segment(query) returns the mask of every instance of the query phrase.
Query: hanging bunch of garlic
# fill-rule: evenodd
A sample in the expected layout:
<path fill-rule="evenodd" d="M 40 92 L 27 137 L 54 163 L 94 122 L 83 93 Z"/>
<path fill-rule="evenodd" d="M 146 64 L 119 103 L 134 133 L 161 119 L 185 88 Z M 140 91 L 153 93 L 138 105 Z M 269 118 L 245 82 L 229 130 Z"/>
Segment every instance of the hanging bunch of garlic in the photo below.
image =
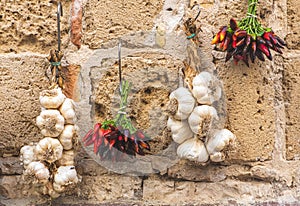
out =
<path fill-rule="evenodd" d="M 41 91 L 39 99 L 42 107 L 40 115 L 36 119 L 36 123 L 44 137 L 37 143 L 29 145 L 23 146 L 20 151 L 20 157 L 25 169 L 24 173 L 25 180 L 29 181 L 33 184 L 40 184 L 44 187 L 36 187 L 41 189 L 41 193 L 50 195 L 53 198 L 59 197 L 61 193 L 68 191 L 78 183 L 79 179 L 74 164 L 74 159 L 75 155 L 74 148 L 74 142 L 76 141 L 78 128 L 75 124 L 76 120 L 75 105 L 73 100 L 66 97 L 63 93 L 60 87 L 55 87 L 57 88 Z"/>
<path fill-rule="evenodd" d="M 170 100 L 168 109 L 169 117 L 167 124 L 168 127 L 171 131 L 173 140 L 178 144 L 177 153 L 178 157 L 201 163 L 207 164 L 208 160 L 215 162 L 220 162 L 225 160 L 225 156 L 224 151 L 227 146 L 235 140 L 235 135 L 227 129 L 223 129 L 218 112 L 213 105 L 218 103 L 222 95 L 222 88 L 219 80 L 209 72 L 204 71 L 192 77 L 185 77 L 187 81 L 189 90 L 184 87 L 180 87 L 173 91 L 169 96 Z"/>

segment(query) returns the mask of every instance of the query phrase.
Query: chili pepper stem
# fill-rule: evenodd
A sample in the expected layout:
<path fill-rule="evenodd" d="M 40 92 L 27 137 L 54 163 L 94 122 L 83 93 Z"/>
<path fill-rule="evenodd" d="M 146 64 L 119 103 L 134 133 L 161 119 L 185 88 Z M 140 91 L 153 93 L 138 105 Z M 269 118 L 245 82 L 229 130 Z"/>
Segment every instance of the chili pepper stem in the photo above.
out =
<path fill-rule="evenodd" d="M 127 118 L 126 113 L 127 104 L 128 98 L 128 94 L 130 90 L 131 84 L 127 81 L 123 80 L 122 82 L 121 89 L 122 87 L 121 92 L 120 97 L 121 95 L 120 107 L 118 113 L 115 118 L 114 121 L 116 125 L 119 125 L 129 130 L 131 134 L 135 133 L 137 130 L 132 124 L 130 120 L 130 119 Z"/>
<path fill-rule="evenodd" d="M 248 9 L 247 16 L 238 23 L 239 28 L 243 30 L 248 31 L 246 32 L 254 38 L 252 39 L 256 39 L 257 36 L 261 36 L 265 31 L 265 30 L 261 25 L 257 19 L 256 12 L 257 12 L 257 8 L 258 0 L 248 0 Z"/>

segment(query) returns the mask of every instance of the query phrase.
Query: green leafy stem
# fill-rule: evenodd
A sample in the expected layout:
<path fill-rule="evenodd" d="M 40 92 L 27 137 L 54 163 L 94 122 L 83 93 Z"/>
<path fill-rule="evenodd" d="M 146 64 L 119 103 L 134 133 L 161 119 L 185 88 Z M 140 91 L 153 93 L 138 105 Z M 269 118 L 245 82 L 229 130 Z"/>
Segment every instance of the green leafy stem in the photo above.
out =
<path fill-rule="evenodd" d="M 270 31 L 272 29 L 266 28 L 266 29 L 262 27 L 262 26 L 257 19 L 256 12 L 257 14 L 257 8 L 258 0 L 248 0 L 248 9 L 247 16 L 238 23 L 239 28 L 242 30 L 248 31 L 247 32 L 248 34 L 252 36 L 253 39 L 256 39 L 257 36 L 261 36 L 266 32 Z"/>
<path fill-rule="evenodd" d="M 121 86 L 121 89 L 120 94 L 121 98 L 120 103 L 120 107 L 116 116 L 113 120 L 107 120 L 102 124 L 102 128 L 106 129 L 110 126 L 108 125 L 118 126 L 122 126 L 124 130 L 125 129 L 128 129 L 132 135 L 134 133 L 138 130 L 132 125 L 132 124 L 130 119 L 127 118 L 126 111 L 127 106 L 128 102 L 128 95 L 132 84 L 125 80 L 124 80 L 120 82 Z"/>

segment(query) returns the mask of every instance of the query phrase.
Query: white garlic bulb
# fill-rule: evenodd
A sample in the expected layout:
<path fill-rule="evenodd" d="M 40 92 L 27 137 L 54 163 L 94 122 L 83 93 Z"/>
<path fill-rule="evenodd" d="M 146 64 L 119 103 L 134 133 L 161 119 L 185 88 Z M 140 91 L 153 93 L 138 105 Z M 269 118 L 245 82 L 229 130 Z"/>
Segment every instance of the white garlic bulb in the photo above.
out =
<path fill-rule="evenodd" d="M 177 155 L 181 158 L 187 159 L 193 161 L 199 162 L 200 163 L 204 163 L 208 161 L 209 157 L 209 156 L 205 147 L 204 143 L 200 140 L 198 138 L 194 137 L 195 138 L 189 139 L 187 140 L 180 145 L 177 149 Z"/>
<path fill-rule="evenodd" d="M 74 108 L 75 103 L 74 102 L 72 99 L 68 98 L 67 97 L 59 109 L 59 111 L 60 111 L 62 115 L 65 119 L 66 124 L 74 124 L 76 121 L 76 114 Z"/>
<path fill-rule="evenodd" d="M 167 123 L 167 127 L 171 130 L 172 136 L 172 138 L 175 142 L 180 144 L 184 142 L 184 141 L 193 137 L 193 133 L 190 128 L 187 121 L 185 120 L 174 120 L 173 118 L 169 117 Z"/>
<path fill-rule="evenodd" d="M 212 161 L 217 162 L 224 161 L 225 156 L 224 155 L 221 151 L 228 145 L 235 140 L 236 137 L 235 136 L 232 132 L 226 129 L 221 129 L 223 130 L 218 130 L 218 131 L 214 133 L 214 135 L 210 137 L 206 145 L 208 153 L 210 154 L 210 157 Z"/>
<path fill-rule="evenodd" d="M 219 100 L 221 96 L 222 92 L 221 88 L 219 84 L 220 82 L 213 75 L 208 72 L 204 71 L 197 75 L 193 80 L 193 88 L 192 92 L 198 103 L 203 104 L 211 105 L 213 102 Z"/>
<path fill-rule="evenodd" d="M 54 162 L 62 157 L 63 147 L 59 141 L 58 139 L 50 138 L 51 137 L 47 137 L 39 141 L 35 148 L 35 153 L 38 160 L 44 160 L 50 163 Z"/>
<path fill-rule="evenodd" d="M 49 181 L 50 175 L 50 173 L 48 169 L 43 163 L 39 162 L 33 162 L 29 163 L 25 171 L 24 170 L 24 175 L 27 176 L 31 176 L 35 178 L 39 182 L 45 184 Z"/>
<path fill-rule="evenodd" d="M 53 185 L 54 190 L 58 192 L 63 192 L 66 188 L 69 185 L 78 183 L 79 180 L 77 176 L 77 173 L 74 166 L 60 166 L 54 176 L 54 180 Z"/>
<path fill-rule="evenodd" d="M 60 141 L 64 149 L 64 150 L 68 150 L 72 149 L 73 145 L 72 141 L 76 134 L 76 130 L 74 125 L 65 125 L 64 129 L 59 137 L 59 141 Z"/>
<path fill-rule="evenodd" d="M 48 109 L 55 109 L 59 107 L 64 101 L 66 97 L 65 96 L 62 92 L 61 88 L 57 87 L 59 88 L 57 88 L 50 90 L 43 90 L 40 94 L 40 95 L 39 99 L 42 106 Z"/>
<path fill-rule="evenodd" d="M 33 145 L 27 145 L 23 146 L 20 150 L 20 160 L 22 161 L 24 168 L 27 168 L 28 164 L 36 160 L 36 157 L 34 152 L 35 146 Z"/>
<path fill-rule="evenodd" d="M 43 110 L 40 114 L 36 119 L 37 126 L 40 128 L 41 132 L 42 135 L 50 137 L 58 137 L 61 132 L 63 131 L 64 127 L 64 123 L 65 121 L 63 117 L 58 110 L 54 110 L 50 109 L 52 110 Z"/>
<path fill-rule="evenodd" d="M 170 99 L 169 110 L 171 116 L 176 119 L 181 120 L 187 119 L 191 112 L 192 112 L 195 105 L 195 100 L 191 93 L 188 89 L 183 87 L 179 87 L 170 94 L 169 99 Z"/>
<path fill-rule="evenodd" d="M 191 114 L 188 119 L 188 122 L 191 129 L 195 134 L 199 134 L 200 136 L 204 136 L 212 129 L 212 125 L 215 120 L 218 120 L 218 117 L 216 109 L 214 107 L 206 105 L 202 105 L 194 108 L 193 112 Z"/>
<path fill-rule="evenodd" d="M 75 155 L 74 150 L 70 150 L 66 151 L 64 149 L 62 156 L 58 161 L 58 163 L 57 161 L 58 165 L 63 166 L 70 166 L 74 165 L 74 157 Z"/>

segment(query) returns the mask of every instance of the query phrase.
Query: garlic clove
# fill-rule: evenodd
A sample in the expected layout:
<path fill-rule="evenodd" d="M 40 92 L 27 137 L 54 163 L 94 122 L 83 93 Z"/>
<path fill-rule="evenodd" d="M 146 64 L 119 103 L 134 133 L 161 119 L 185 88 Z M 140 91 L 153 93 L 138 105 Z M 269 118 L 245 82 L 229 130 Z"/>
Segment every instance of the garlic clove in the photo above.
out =
<path fill-rule="evenodd" d="M 225 156 L 224 153 L 220 152 L 215 152 L 217 153 L 212 154 L 209 156 L 211 161 L 214 162 L 221 162 L 225 160 Z"/>
<path fill-rule="evenodd" d="M 65 119 L 66 124 L 75 124 L 76 120 L 76 114 L 74 109 L 75 105 L 74 101 L 72 99 L 68 98 L 67 97 L 59 109 L 59 111 L 60 111 L 62 115 Z"/>
<path fill-rule="evenodd" d="M 63 147 L 59 141 L 59 140 L 53 138 L 47 137 L 39 141 L 35 148 L 35 153 L 38 160 L 42 160 L 46 161 L 50 163 L 54 162 L 62 157 Z"/>
<path fill-rule="evenodd" d="M 219 119 L 218 116 L 216 109 L 214 107 L 206 105 L 202 105 L 194 108 L 193 112 L 191 114 L 188 119 L 188 122 L 191 129 L 194 133 L 200 135 L 200 136 L 204 136 L 208 134 L 212 129 L 214 121 L 215 121 Z"/>
<path fill-rule="evenodd" d="M 220 99 L 222 94 L 222 90 L 220 85 L 220 81 L 218 79 L 208 72 L 204 71 L 197 75 L 193 80 L 193 88 L 192 92 L 194 97 L 196 98 L 198 103 L 203 104 L 210 105 L 215 101 L 216 101 Z"/>
<path fill-rule="evenodd" d="M 43 163 L 39 162 L 33 162 L 29 163 L 25 171 L 24 170 L 24 175 L 26 176 L 30 176 L 35 178 L 38 182 L 45 184 L 49 181 L 50 175 L 50 173 L 48 169 Z"/>
<path fill-rule="evenodd" d="M 62 156 L 58 161 L 59 162 L 57 162 L 59 166 L 71 166 L 75 164 L 74 159 L 75 154 L 74 150 L 70 150 L 66 151 L 64 149 Z"/>
<path fill-rule="evenodd" d="M 195 100 L 191 93 L 188 89 L 183 87 L 179 87 L 171 93 L 169 97 L 170 101 L 169 108 L 169 112 L 172 117 L 176 119 L 181 120 L 187 119 L 191 112 L 192 112 L 195 105 Z"/>
<path fill-rule="evenodd" d="M 223 161 L 225 159 L 225 155 L 222 153 L 221 152 L 222 150 L 236 139 L 235 135 L 230 131 L 226 129 L 221 129 L 223 130 L 218 130 L 218 131 L 214 133 L 214 135 L 210 137 L 206 145 L 208 153 L 210 154 L 211 158 L 212 161 L 217 162 Z"/>
<path fill-rule="evenodd" d="M 60 166 L 54 175 L 54 179 L 53 186 L 54 190 L 58 192 L 61 192 L 65 190 L 67 186 L 78 183 L 79 180 L 77 174 L 75 167 L 76 166 Z"/>
<path fill-rule="evenodd" d="M 185 120 L 179 121 L 174 119 L 170 117 L 169 117 L 167 123 L 167 127 L 171 130 L 172 136 L 172 138 L 176 143 L 180 144 L 184 142 L 184 141 L 193 137 L 193 133 L 190 128 L 187 121 Z"/>
<path fill-rule="evenodd" d="M 64 150 L 68 150 L 72 149 L 73 145 L 72 141 L 76 134 L 76 129 L 74 125 L 65 125 L 64 129 L 59 137 L 59 141 L 60 141 L 64 149 Z"/>
<path fill-rule="evenodd" d="M 58 137 L 61 132 L 63 131 L 64 127 L 64 123 L 65 121 L 63 117 L 58 110 L 54 110 L 50 109 L 52 110 L 43 110 L 40 114 L 36 119 L 36 123 L 39 128 L 40 128 L 42 135 L 50 137 Z"/>
<path fill-rule="evenodd" d="M 194 137 L 195 138 L 189 139 L 187 140 L 180 145 L 177 149 L 177 155 L 181 158 L 187 159 L 193 161 L 199 162 L 200 163 L 204 163 L 208 161 L 209 157 L 209 156 L 205 147 L 204 143 L 200 140 Z"/>
<path fill-rule="evenodd" d="M 35 146 L 33 145 L 27 145 L 23 146 L 20 150 L 20 160 L 22 161 L 24 168 L 27 168 L 28 164 L 36 160 L 36 157 L 34 151 Z"/>
<path fill-rule="evenodd" d="M 57 87 L 59 88 L 57 88 L 50 90 L 43 90 L 40 94 L 40 95 L 39 99 L 42 106 L 48 109 L 55 109 L 59 107 L 64 101 L 66 97 L 65 96 L 62 92 L 61 88 Z"/>

